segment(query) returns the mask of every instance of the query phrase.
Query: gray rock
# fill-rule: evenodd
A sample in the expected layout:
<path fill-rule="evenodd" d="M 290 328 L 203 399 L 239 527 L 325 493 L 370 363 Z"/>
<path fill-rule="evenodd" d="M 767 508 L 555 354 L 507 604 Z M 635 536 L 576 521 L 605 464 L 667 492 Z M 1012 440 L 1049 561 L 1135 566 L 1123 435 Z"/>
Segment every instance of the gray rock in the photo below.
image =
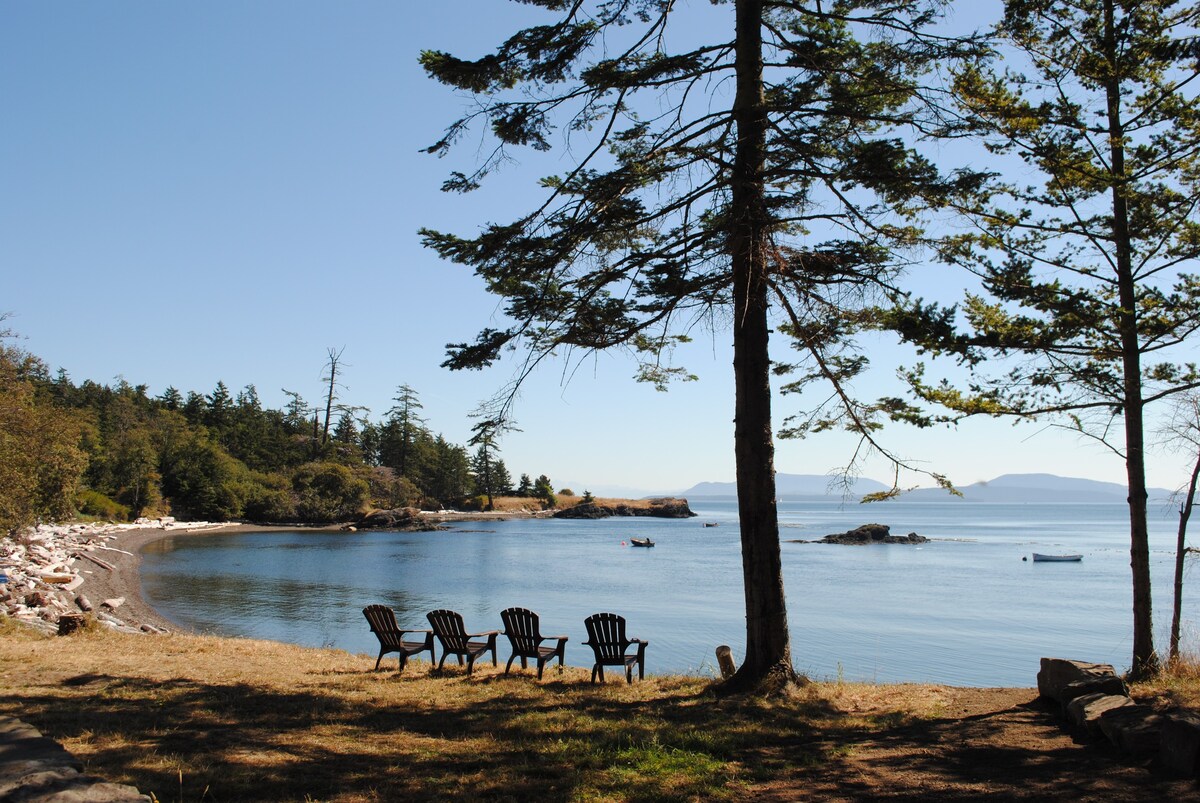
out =
<path fill-rule="evenodd" d="M 1081 681 L 1116 676 L 1112 665 L 1091 663 L 1066 659 L 1042 657 L 1041 666 L 1037 676 L 1038 688 L 1040 696 L 1063 702 L 1063 689 L 1069 684 Z"/>
<path fill-rule="evenodd" d="M 1068 718 L 1071 724 L 1091 736 L 1101 736 L 1100 719 L 1105 713 L 1118 708 L 1135 705 L 1131 699 L 1125 696 L 1096 693 L 1076 697 L 1067 707 Z"/>
<path fill-rule="evenodd" d="M 1160 737 L 1160 760 L 1165 767 L 1172 771 L 1191 777 L 1200 776 L 1200 716 L 1189 712 L 1174 712 L 1163 716 Z"/>
<path fill-rule="evenodd" d="M 127 803 L 150 801 L 133 787 L 111 783 L 94 776 L 82 774 L 82 764 L 58 743 L 43 736 L 37 729 L 12 717 L 0 716 L 0 799 L 8 803 Z"/>
<path fill-rule="evenodd" d="M 828 535 L 817 541 L 795 541 L 799 543 L 814 543 L 848 545 L 901 544 L 916 544 L 927 543 L 929 539 L 914 532 L 904 536 L 890 536 L 890 527 L 882 524 L 873 523 L 863 525 L 846 532 Z"/>
<path fill-rule="evenodd" d="M 1067 683 L 1059 691 L 1059 697 L 1065 714 L 1067 705 L 1075 698 L 1088 694 L 1101 693 L 1111 695 L 1128 696 L 1128 688 L 1122 679 L 1114 675 L 1095 676 Z"/>
<path fill-rule="evenodd" d="M 1113 708 L 1101 714 L 1098 722 L 1100 729 L 1113 745 L 1126 754 L 1136 757 L 1144 757 L 1153 755 L 1159 751 L 1162 718 L 1150 706 L 1134 704 Z"/>

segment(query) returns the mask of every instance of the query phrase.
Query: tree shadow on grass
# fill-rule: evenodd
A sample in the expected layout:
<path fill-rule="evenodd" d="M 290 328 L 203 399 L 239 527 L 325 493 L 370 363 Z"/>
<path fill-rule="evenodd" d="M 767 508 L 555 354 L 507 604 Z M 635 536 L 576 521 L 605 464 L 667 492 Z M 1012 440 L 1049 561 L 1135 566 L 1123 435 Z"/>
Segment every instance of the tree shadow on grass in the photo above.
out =
<path fill-rule="evenodd" d="M 0 701 L 0 711 L 21 716 L 57 740 L 91 734 L 87 758 L 92 771 L 156 794 L 160 800 L 440 800 L 452 797 L 497 800 L 565 800 L 583 796 L 630 800 L 739 799 L 752 790 L 764 799 L 955 799 L 984 794 L 1036 798 L 1104 795 L 1117 800 L 1127 789 L 1172 795 L 1178 788 L 1157 785 L 1138 767 L 1123 766 L 1128 778 L 1090 780 L 1113 770 L 1111 756 L 1055 738 L 1050 714 L 1028 705 L 975 717 L 866 723 L 817 698 L 778 702 L 697 694 L 696 687 L 659 688 L 648 697 L 623 695 L 619 690 L 566 679 L 542 682 L 518 676 L 426 676 L 418 694 L 403 697 L 373 696 L 370 688 L 284 691 L 241 683 L 205 683 L 183 678 L 161 681 L 90 673 L 63 680 L 64 691 Z M 1015 727 L 1029 738 L 1015 743 L 1001 735 Z"/>

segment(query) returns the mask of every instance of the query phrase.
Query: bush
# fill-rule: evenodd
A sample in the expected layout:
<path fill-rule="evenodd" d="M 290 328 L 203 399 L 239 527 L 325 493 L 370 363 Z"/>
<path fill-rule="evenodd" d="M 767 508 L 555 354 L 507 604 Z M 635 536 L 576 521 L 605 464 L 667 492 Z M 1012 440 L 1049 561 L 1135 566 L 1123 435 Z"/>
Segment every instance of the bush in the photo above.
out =
<path fill-rule="evenodd" d="M 407 477 L 397 476 L 393 469 L 383 466 L 370 468 L 365 476 L 369 489 L 369 502 L 371 507 L 379 509 L 395 509 L 415 506 L 420 502 L 422 494 L 419 488 Z"/>
<path fill-rule="evenodd" d="M 572 497 L 576 496 L 575 492 L 569 488 L 563 488 L 558 491 L 559 496 Z"/>
<path fill-rule="evenodd" d="M 295 504 L 288 481 L 279 475 L 256 473 L 249 484 L 246 492 L 245 515 L 247 519 L 261 523 L 294 521 L 296 516 Z"/>
<path fill-rule="evenodd" d="M 462 501 L 460 506 L 463 510 L 470 511 L 486 511 L 488 504 L 488 497 L 483 494 L 467 498 Z"/>
<path fill-rule="evenodd" d="M 296 499 L 296 515 L 302 522 L 325 523 L 355 519 L 363 513 L 369 489 L 368 483 L 345 466 L 329 462 L 305 464 L 297 469 L 292 478 L 292 489 Z"/>
<path fill-rule="evenodd" d="M 130 509 L 99 492 L 90 489 L 81 491 L 78 495 L 76 504 L 79 514 L 107 520 L 128 521 L 130 517 Z"/>

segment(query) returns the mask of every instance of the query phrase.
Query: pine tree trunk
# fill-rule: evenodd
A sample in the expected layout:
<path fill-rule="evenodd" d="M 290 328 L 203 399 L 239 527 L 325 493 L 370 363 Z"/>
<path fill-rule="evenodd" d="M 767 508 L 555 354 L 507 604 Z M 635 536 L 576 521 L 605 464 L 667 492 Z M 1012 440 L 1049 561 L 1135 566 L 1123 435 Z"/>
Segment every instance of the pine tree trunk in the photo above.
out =
<path fill-rule="evenodd" d="M 1106 0 L 1104 7 L 1106 34 L 1106 55 L 1111 69 L 1106 82 L 1108 127 L 1112 176 L 1113 237 L 1116 254 L 1116 268 L 1120 306 L 1118 322 L 1121 345 L 1124 389 L 1124 419 L 1130 524 L 1134 627 L 1131 674 L 1137 678 L 1155 672 L 1157 663 L 1153 645 L 1151 587 L 1149 560 L 1142 387 L 1135 278 L 1133 272 L 1125 171 L 1124 126 L 1121 116 L 1121 89 L 1115 33 L 1114 0 Z"/>
<path fill-rule="evenodd" d="M 765 200 L 764 176 L 767 120 L 763 91 L 762 33 L 762 0 L 738 0 L 736 7 L 736 56 L 737 90 L 734 106 L 737 136 L 732 185 L 732 230 L 731 234 L 734 311 L 735 453 L 747 626 L 746 657 L 740 668 L 724 686 L 724 691 L 779 690 L 797 682 L 792 663 L 782 575 L 773 461 L 769 344 L 767 258 L 770 219 Z"/>
<path fill-rule="evenodd" d="M 1177 544 L 1175 560 L 1173 604 L 1173 610 L 1169 646 L 1169 662 L 1173 663 L 1179 660 L 1179 650 L 1184 568 L 1186 555 L 1186 536 L 1187 526 L 1193 509 L 1197 486 L 1200 481 L 1200 455 L 1198 455 L 1190 479 L 1188 490 L 1180 509 L 1180 517 L 1177 534 Z"/>

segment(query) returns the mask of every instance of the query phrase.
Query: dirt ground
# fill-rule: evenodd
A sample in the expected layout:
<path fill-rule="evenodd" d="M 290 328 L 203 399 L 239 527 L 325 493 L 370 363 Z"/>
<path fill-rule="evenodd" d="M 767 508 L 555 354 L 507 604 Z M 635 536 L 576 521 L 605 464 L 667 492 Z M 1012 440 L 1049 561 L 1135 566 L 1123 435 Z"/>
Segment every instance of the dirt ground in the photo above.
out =
<path fill-rule="evenodd" d="M 841 758 L 822 767 L 809 768 L 761 788 L 753 799 L 762 801 L 843 800 L 941 801 L 946 800 L 1008 800 L 1169 801 L 1200 800 L 1200 788 L 1194 780 L 1173 778 L 1148 763 L 1126 759 L 1105 743 L 1088 741 L 1071 736 L 1062 726 L 1056 709 L 1038 700 L 1035 689 L 972 689 L 944 687 L 946 715 L 882 730 L 859 741 L 839 744 Z"/>

